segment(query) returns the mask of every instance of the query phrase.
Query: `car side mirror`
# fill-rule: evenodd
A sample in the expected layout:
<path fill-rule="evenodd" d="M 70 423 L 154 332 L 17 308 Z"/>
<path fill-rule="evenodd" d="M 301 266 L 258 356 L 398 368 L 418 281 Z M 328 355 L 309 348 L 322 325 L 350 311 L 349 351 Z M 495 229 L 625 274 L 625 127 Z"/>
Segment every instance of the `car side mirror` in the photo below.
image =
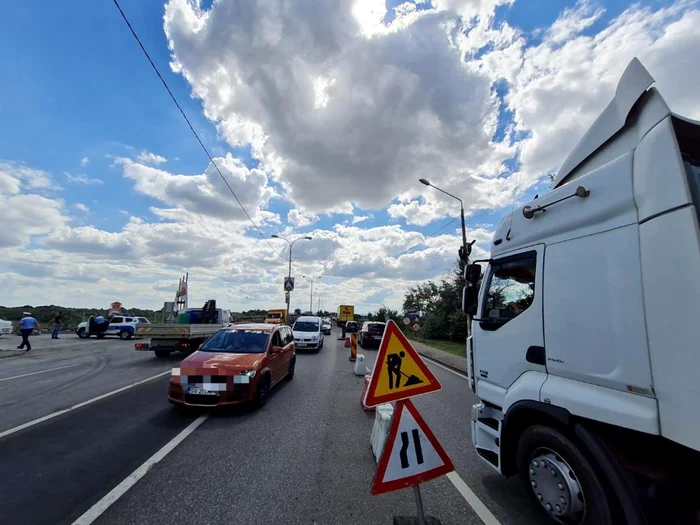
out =
<path fill-rule="evenodd" d="M 272 349 L 272 353 L 282 353 L 283 351 L 283 347 L 277 346 L 273 346 Z"/>
<path fill-rule="evenodd" d="M 470 283 L 475 284 L 481 279 L 482 275 L 482 269 L 480 265 L 476 264 L 469 264 L 465 267 L 464 276 L 465 280 Z"/>
<path fill-rule="evenodd" d="M 470 315 L 475 315 L 477 311 L 478 298 L 479 288 L 475 286 L 467 286 L 463 288 L 462 301 L 462 309 L 465 314 Z"/>

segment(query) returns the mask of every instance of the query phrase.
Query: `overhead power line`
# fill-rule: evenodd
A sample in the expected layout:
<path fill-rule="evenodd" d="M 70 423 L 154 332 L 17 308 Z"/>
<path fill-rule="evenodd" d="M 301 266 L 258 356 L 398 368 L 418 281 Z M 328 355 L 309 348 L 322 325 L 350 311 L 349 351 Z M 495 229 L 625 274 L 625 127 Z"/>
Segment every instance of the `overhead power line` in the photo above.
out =
<path fill-rule="evenodd" d="M 189 119 L 155 64 L 121 7 L 118 0 L 112 0 L 137 43 L 174 103 L 189 127 L 199 144 L 218 173 L 226 186 L 252 225 L 260 236 L 278 256 L 282 256 L 269 241 L 252 218 L 217 165 L 209 151 L 200 138 Z"/>

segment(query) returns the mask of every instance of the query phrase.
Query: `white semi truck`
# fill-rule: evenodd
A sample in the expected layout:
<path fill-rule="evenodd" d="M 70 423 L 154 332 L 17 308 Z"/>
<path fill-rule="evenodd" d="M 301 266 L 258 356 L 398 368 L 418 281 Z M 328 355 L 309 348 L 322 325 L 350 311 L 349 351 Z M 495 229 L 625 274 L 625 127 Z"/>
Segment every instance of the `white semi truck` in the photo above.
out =
<path fill-rule="evenodd" d="M 700 298 L 700 124 L 671 113 L 646 69 L 635 58 L 625 70 L 614 97 L 561 166 L 551 191 L 504 217 L 496 231 L 484 272 L 478 260 L 465 268 L 464 310 L 474 316 L 467 344 L 468 380 L 480 402 L 471 408 L 472 443 L 483 461 L 505 476 L 519 474 L 527 490 L 553 520 L 562 524 L 700 524 L 700 324 L 694 299 Z"/>

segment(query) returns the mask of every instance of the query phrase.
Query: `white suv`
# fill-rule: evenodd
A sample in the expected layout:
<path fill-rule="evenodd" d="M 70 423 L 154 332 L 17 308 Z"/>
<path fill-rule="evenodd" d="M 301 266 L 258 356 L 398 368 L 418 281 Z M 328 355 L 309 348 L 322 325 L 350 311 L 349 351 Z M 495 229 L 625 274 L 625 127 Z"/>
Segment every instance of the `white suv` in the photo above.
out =
<path fill-rule="evenodd" d="M 308 349 L 319 351 L 323 347 L 324 341 L 324 333 L 322 327 L 322 321 L 320 317 L 314 316 L 302 316 L 297 318 L 292 328 L 294 337 L 295 345 L 297 351 Z"/>

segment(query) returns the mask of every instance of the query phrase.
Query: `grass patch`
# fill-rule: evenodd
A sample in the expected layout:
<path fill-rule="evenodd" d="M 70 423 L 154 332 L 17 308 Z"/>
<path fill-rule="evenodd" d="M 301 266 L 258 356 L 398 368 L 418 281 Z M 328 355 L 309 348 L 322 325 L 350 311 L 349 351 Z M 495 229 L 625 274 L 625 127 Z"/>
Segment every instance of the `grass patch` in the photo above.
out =
<path fill-rule="evenodd" d="M 416 337 L 412 334 L 406 334 L 411 339 L 420 342 L 430 347 L 448 352 L 462 357 L 466 357 L 466 342 L 456 342 L 448 340 L 425 339 L 418 337 Z"/>

